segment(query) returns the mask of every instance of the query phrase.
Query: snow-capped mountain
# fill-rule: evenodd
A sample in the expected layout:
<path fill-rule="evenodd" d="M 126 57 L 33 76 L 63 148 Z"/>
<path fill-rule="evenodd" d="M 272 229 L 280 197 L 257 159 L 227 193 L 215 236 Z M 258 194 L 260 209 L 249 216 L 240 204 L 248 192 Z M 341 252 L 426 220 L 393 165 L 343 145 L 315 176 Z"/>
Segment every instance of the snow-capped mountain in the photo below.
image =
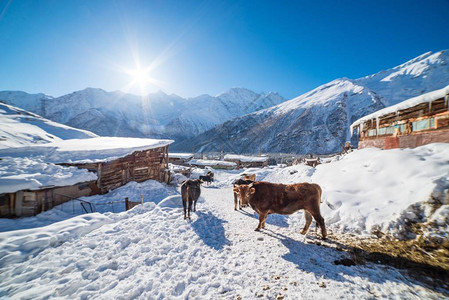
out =
<path fill-rule="evenodd" d="M 35 144 L 40 144 L 52 142 L 60 140 L 71 139 L 81 139 L 94 137 L 98 136 L 91 132 L 74 128 L 48 120 L 37 115 L 10 105 L 0 103 L 0 149 L 4 148 L 24 146 Z"/>
<path fill-rule="evenodd" d="M 21 92 L 0 92 L 0 101 L 14 105 L 21 105 L 25 102 L 28 109 L 49 119 L 71 126 L 88 130 L 104 136 L 157 137 L 169 137 L 179 140 L 194 136 L 212 128 L 217 125 L 236 117 L 278 104 L 286 100 L 276 93 L 260 94 L 241 88 L 234 88 L 217 96 L 202 95 L 194 98 L 185 99 L 173 94 L 169 95 L 162 92 L 153 93 L 143 97 L 121 92 L 107 92 L 100 89 L 88 88 L 86 89 L 56 98 L 52 98 L 42 94 L 32 95 Z"/>
<path fill-rule="evenodd" d="M 388 106 L 393 105 L 409 98 L 434 90 L 439 89 L 449 84 L 449 50 L 433 53 L 429 52 L 391 69 L 358 79 L 353 80 L 345 78 L 332 81 L 298 97 L 273 107 L 237 118 L 220 125 L 194 138 L 173 145 L 172 149 L 187 151 L 224 151 L 237 153 L 274 152 L 327 154 L 341 151 L 342 144 L 350 138 L 349 127 L 351 123 L 363 116 Z"/>

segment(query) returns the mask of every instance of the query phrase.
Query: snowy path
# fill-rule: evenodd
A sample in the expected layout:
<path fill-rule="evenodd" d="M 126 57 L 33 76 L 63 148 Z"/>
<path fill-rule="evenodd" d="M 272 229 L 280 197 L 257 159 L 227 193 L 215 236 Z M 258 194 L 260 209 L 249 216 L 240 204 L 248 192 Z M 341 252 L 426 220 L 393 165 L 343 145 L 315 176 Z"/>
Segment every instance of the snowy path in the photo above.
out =
<path fill-rule="evenodd" d="M 337 298 L 354 299 L 385 298 L 439 298 L 437 294 L 405 279 L 397 270 L 381 265 L 371 265 L 347 267 L 332 263 L 346 254 L 333 249 L 307 242 L 299 233 L 302 224 L 292 221 L 298 219 L 272 214 L 267 221 L 267 229 L 262 232 L 254 232 L 258 220 L 250 208 L 241 213 L 233 210 L 232 187 L 202 187 L 202 198 L 198 204 L 198 211 L 192 215 L 192 221 L 184 220 L 179 205 L 156 206 L 151 202 L 127 212 L 118 214 L 106 214 L 108 220 L 102 220 L 103 226 L 90 230 L 86 230 L 62 242 L 54 241 L 51 245 L 25 259 L 2 265 L 0 256 L 0 297 L 7 299 L 45 299 L 53 297 L 88 299 L 265 299 L 333 299 Z M 174 202 L 180 204 L 180 196 L 171 196 Z M 315 229 L 313 224 L 309 238 L 313 238 Z"/>

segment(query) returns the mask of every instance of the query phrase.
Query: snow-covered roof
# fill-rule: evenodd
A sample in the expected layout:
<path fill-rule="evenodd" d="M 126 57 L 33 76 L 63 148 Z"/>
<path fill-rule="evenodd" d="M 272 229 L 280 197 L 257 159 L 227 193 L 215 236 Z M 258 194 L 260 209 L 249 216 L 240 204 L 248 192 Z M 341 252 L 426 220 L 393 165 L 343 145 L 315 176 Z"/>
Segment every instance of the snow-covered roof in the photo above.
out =
<path fill-rule="evenodd" d="M 125 156 L 137 151 L 157 148 L 166 146 L 174 142 L 173 140 L 164 140 L 135 138 L 113 137 L 95 137 L 97 138 L 64 140 L 46 144 L 12 148 L 0 149 L 0 157 L 10 156 L 11 157 L 39 157 L 43 158 L 45 162 L 58 163 L 76 163 L 101 162 L 113 160 L 117 158 Z"/>
<path fill-rule="evenodd" d="M 224 161 L 216 160 L 207 160 L 197 159 L 193 159 L 187 162 L 187 163 L 191 165 L 206 166 L 217 166 L 219 165 L 224 166 L 235 167 L 237 163 Z"/>
<path fill-rule="evenodd" d="M 170 153 L 168 154 L 169 158 L 188 159 L 192 158 L 195 155 L 191 153 Z"/>
<path fill-rule="evenodd" d="M 87 181 L 95 180 L 97 179 L 97 175 L 85 169 L 79 169 L 75 167 L 65 167 L 51 163 L 48 163 L 38 158 L 33 159 L 17 157 L 8 157 L 0 159 L 0 194 L 5 193 L 12 193 L 21 190 L 27 190 L 25 189 L 36 190 L 43 187 L 54 186 L 65 186 Z"/>
<path fill-rule="evenodd" d="M 225 160 L 238 160 L 242 162 L 264 162 L 268 160 L 270 158 L 267 156 L 249 156 L 230 154 L 226 154 L 224 157 Z"/>
<path fill-rule="evenodd" d="M 423 94 L 419 96 L 408 99 L 395 105 L 390 106 L 363 117 L 354 122 L 351 126 L 350 132 L 353 132 L 353 128 L 369 120 L 378 118 L 384 115 L 392 113 L 409 108 L 413 107 L 422 103 L 429 102 L 442 98 L 449 94 L 449 85 L 444 88 L 427 93 Z"/>

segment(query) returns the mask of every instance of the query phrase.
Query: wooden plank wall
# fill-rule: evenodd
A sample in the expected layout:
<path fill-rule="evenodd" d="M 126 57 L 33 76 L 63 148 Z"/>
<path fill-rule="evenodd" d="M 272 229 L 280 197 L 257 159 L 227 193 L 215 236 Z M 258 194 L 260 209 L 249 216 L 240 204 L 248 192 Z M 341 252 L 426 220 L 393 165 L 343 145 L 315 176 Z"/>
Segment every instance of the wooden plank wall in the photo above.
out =
<path fill-rule="evenodd" d="M 0 217 L 22 217 L 33 216 L 50 209 L 56 206 L 69 201 L 73 198 L 78 198 L 84 196 L 88 196 L 99 193 L 94 180 L 89 182 L 80 183 L 70 186 L 56 187 L 39 190 L 24 190 L 13 193 L 4 194 L 0 195 Z"/>
<path fill-rule="evenodd" d="M 102 169 L 98 173 L 99 180 L 98 184 L 102 194 L 121 186 L 131 181 L 142 182 L 150 179 L 162 181 L 161 173 L 167 166 L 168 146 L 141 151 L 137 151 L 127 156 L 106 163 L 102 163 L 100 167 Z"/>

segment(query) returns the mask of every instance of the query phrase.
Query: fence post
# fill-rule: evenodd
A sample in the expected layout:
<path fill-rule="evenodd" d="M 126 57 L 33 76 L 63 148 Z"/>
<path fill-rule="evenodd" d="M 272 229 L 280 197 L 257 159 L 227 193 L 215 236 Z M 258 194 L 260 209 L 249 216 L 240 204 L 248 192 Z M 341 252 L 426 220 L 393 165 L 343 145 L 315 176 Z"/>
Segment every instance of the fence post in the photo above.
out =
<path fill-rule="evenodd" d="M 140 195 L 141 201 L 142 206 L 143 204 L 143 194 Z"/>
<path fill-rule="evenodd" d="M 129 210 L 129 200 L 127 196 L 125 199 L 125 207 L 126 211 Z"/>

